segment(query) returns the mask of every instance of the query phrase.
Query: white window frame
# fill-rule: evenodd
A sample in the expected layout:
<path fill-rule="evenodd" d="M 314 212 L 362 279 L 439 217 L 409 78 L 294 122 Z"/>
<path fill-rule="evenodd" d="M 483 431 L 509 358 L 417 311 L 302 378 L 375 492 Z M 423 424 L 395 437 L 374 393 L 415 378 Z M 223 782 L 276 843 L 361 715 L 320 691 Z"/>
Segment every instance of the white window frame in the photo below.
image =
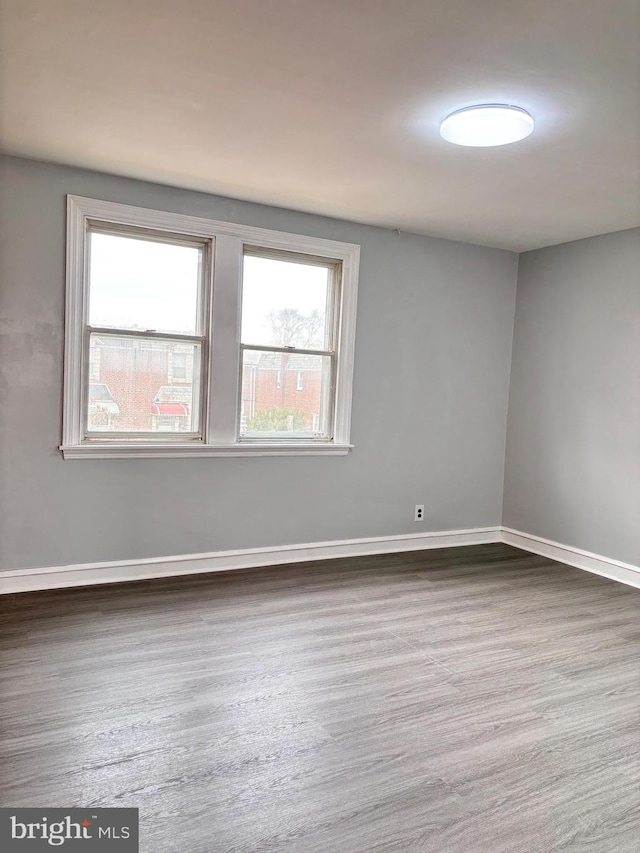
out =
<path fill-rule="evenodd" d="M 224 456 L 346 455 L 351 448 L 350 433 L 358 274 L 360 246 L 352 244 L 74 196 L 67 196 L 67 276 L 65 336 L 63 435 L 60 448 L 65 459 L 98 458 Z M 180 436 L 138 440 L 130 438 L 88 439 L 84 433 L 82 384 L 87 354 L 84 346 L 88 303 L 87 236 L 90 223 L 145 229 L 210 243 L 212 262 L 207 265 L 205 287 L 208 302 L 210 338 L 205 347 L 202 440 L 181 440 Z M 340 264 L 339 303 L 336 314 L 335 373 L 333 392 L 333 432 L 330 438 L 322 441 L 305 439 L 249 440 L 238 439 L 238 420 L 240 416 L 241 376 L 240 366 L 241 352 L 240 330 L 242 299 L 242 269 L 245 246 L 276 250 L 321 258 Z"/>

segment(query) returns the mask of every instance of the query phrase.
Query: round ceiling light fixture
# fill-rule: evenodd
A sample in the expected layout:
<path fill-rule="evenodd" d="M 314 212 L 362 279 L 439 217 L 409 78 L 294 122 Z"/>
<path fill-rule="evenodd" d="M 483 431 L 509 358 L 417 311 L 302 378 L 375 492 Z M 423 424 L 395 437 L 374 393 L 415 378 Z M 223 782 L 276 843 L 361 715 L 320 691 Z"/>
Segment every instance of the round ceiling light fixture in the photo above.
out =
<path fill-rule="evenodd" d="M 440 127 L 440 134 L 445 140 L 458 145 L 477 147 L 499 146 L 516 142 L 528 137 L 534 129 L 534 121 L 531 115 L 523 109 L 515 106 L 495 104 L 485 104 L 465 108 L 455 111 L 445 118 Z"/>

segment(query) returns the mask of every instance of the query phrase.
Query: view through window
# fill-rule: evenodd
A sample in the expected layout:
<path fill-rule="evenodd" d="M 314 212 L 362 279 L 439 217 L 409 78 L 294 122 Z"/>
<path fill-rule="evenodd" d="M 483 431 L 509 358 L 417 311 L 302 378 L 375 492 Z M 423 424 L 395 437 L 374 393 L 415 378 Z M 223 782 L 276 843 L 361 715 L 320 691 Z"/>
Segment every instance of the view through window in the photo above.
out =
<path fill-rule="evenodd" d="M 331 436 L 332 385 L 333 367 L 335 284 L 338 272 L 337 266 L 323 261 L 315 262 L 278 254 L 262 255 L 248 251 L 244 258 L 242 314 L 242 378 L 240 424 L 240 435 L 246 437 L 286 437 L 294 435 L 325 440 Z"/>
<path fill-rule="evenodd" d="M 68 195 L 63 436 L 61 448 L 65 458 L 159 457 L 347 454 L 350 449 L 350 419 L 359 247 L 353 244 Z"/>
<path fill-rule="evenodd" d="M 115 234 L 92 230 L 90 234 L 89 295 L 89 374 L 86 430 L 88 435 L 99 433 L 157 433 L 200 434 L 199 402 L 201 398 L 202 325 L 201 308 L 203 246 L 148 239 L 129 233 Z"/>

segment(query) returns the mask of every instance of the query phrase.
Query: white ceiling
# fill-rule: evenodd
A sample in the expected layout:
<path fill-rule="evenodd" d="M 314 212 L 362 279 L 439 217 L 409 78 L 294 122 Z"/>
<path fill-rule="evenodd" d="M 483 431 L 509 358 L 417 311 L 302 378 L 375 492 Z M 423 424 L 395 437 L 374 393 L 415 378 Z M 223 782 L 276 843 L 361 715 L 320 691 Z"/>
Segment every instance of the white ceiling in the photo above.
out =
<path fill-rule="evenodd" d="M 640 224 L 640 0 L 1 0 L 0 145 L 8 153 L 99 170 L 400 229 L 522 251 Z M 439 139 L 438 122 L 455 108 L 481 102 L 516 103 L 533 113 L 537 128 L 531 138 L 501 149 L 464 149 Z"/>

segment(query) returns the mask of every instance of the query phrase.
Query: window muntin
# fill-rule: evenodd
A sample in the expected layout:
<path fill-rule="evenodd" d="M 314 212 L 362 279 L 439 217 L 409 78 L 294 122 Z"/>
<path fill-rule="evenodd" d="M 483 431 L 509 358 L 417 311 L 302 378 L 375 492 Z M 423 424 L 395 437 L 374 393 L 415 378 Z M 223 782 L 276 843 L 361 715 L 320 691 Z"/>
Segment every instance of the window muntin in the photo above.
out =
<path fill-rule="evenodd" d="M 326 258 L 302 257 L 295 253 L 269 252 L 252 247 L 245 249 L 243 263 L 243 288 L 241 334 L 242 368 L 239 438 L 247 440 L 331 440 L 333 433 L 333 393 L 334 389 L 337 291 L 341 270 L 341 263 Z M 303 390 L 306 381 L 305 395 L 297 393 Z"/>

